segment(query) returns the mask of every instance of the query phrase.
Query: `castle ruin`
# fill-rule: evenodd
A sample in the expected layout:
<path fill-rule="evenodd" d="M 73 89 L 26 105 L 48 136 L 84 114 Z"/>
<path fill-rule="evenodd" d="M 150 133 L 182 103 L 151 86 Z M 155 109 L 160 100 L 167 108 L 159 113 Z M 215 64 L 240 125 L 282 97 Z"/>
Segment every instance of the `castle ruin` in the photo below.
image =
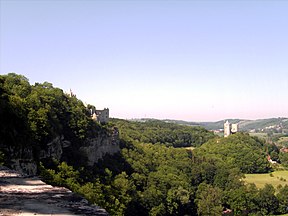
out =
<path fill-rule="evenodd" d="M 224 123 L 224 137 L 228 137 L 228 136 L 237 132 L 238 132 L 238 124 L 230 124 L 228 120 Z"/>
<path fill-rule="evenodd" d="M 93 120 L 98 122 L 101 123 L 108 123 L 109 119 L 109 110 L 108 108 L 104 108 L 104 110 L 101 110 L 91 109 L 91 115 Z"/>

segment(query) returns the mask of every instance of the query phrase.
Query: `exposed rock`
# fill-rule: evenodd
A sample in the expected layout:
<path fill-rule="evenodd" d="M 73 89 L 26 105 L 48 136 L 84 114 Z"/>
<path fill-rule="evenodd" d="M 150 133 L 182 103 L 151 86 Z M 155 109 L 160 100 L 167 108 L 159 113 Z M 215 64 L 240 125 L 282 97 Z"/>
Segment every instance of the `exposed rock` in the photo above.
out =
<path fill-rule="evenodd" d="M 6 148 L 6 155 L 9 155 L 10 157 L 9 163 L 12 168 L 20 172 L 25 173 L 29 175 L 36 175 L 37 171 L 37 166 L 36 161 L 46 159 L 51 159 L 59 161 L 62 159 L 66 151 L 66 158 L 69 157 L 69 149 L 71 146 L 71 142 L 62 135 L 55 138 L 50 142 L 45 145 L 40 147 L 40 150 L 34 150 L 34 153 L 32 147 L 13 147 Z M 106 154 L 114 154 L 120 151 L 119 142 L 119 135 L 117 127 L 112 129 L 112 130 L 103 130 L 99 131 L 98 135 L 85 141 L 84 140 L 84 144 L 80 145 L 79 149 L 73 149 L 73 151 L 80 151 L 83 158 L 87 159 L 87 166 L 92 166 L 100 159 Z"/>
<path fill-rule="evenodd" d="M 88 159 L 87 164 L 87 165 L 92 166 L 100 159 L 106 154 L 114 154 L 120 151 L 119 140 L 119 133 L 117 128 L 113 128 L 113 131 L 111 135 L 109 134 L 103 133 L 92 139 L 88 140 L 87 141 L 84 146 L 80 146 L 80 152 Z"/>
<path fill-rule="evenodd" d="M 68 189 L 61 187 L 54 187 L 43 182 L 38 178 L 30 178 L 24 177 L 21 173 L 7 169 L 6 167 L 0 167 L 0 215 L 16 215 L 20 216 L 29 215 L 68 215 L 66 216 L 75 215 L 94 215 L 105 216 L 109 214 L 104 209 L 94 205 L 90 205 L 87 200 L 73 193 Z"/>
<path fill-rule="evenodd" d="M 23 174 L 31 176 L 35 175 L 37 172 L 37 166 L 36 162 L 32 159 L 13 159 L 11 160 L 12 164 L 12 168 L 17 171 Z"/>
<path fill-rule="evenodd" d="M 48 158 L 52 158 L 58 160 L 60 160 L 62 156 L 63 150 L 63 144 L 64 138 L 63 136 L 59 136 L 57 137 L 49 143 L 47 144 L 45 149 L 41 149 L 39 156 L 39 159 Z"/>
<path fill-rule="evenodd" d="M 22 173 L 26 173 L 28 175 L 35 175 L 37 171 L 37 166 L 33 156 L 33 151 L 31 147 L 27 146 L 28 147 L 18 146 L 10 146 L 4 149 L 7 151 L 5 151 L 6 155 L 10 158 L 10 164 L 12 168 Z"/>

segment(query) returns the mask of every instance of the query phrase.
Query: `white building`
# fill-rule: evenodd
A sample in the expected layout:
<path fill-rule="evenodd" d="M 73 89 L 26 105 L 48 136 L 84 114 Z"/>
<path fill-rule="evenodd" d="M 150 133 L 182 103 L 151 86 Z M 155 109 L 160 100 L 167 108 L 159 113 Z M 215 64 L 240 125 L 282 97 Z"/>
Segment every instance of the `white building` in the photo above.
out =
<path fill-rule="evenodd" d="M 224 124 L 224 137 L 228 137 L 231 133 L 230 124 L 228 121 L 228 119 Z"/>
<path fill-rule="evenodd" d="M 230 134 L 234 134 L 234 133 L 238 132 L 238 124 L 230 124 L 228 121 L 228 119 L 224 124 L 224 137 L 228 137 Z"/>
<path fill-rule="evenodd" d="M 237 132 L 238 132 L 238 124 L 232 124 L 231 127 L 231 133 L 233 134 Z"/>

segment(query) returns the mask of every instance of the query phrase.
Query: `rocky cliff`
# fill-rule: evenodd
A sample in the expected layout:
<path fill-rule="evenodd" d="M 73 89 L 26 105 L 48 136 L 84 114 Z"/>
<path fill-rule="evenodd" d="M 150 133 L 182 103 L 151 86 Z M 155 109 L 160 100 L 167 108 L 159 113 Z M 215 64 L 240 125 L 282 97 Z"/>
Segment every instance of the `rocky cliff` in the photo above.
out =
<path fill-rule="evenodd" d="M 73 94 L 66 94 L 63 90 L 53 87 L 53 84 L 47 82 L 30 85 L 29 81 L 26 77 L 12 73 L 7 75 L 0 75 L 0 165 L 3 163 L 7 166 L 16 170 L 22 175 L 34 176 L 40 173 L 39 166 L 44 170 L 50 170 L 53 178 L 53 172 L 57 172 L 58 164 L 66 164 L 77 173 L 84 170 L 89 172 L 94 164 L 106 154 L 113 154 L 119 151 L 119 143 L 118 130 L 108 124 L 102 124 L 96 121 L 91 118 L 91 107 L 96 107 L 92 105 L 86 105 Z M 12 191 L 12 197 L 9 191 L 0 197 L 0 206 L 7 202 L 8 207 L 15 204 L 21 210 L 21 201 L 17 201 L 17 196 L 24 195 L 27 199 L 23 200 L 23 204 L 27 207 L 29 213 L 32 204 L 29 196 L 31 195 L 33 202 L 40 198 L 40 206 L 39 210 L 41 216 L 41 209 L 50 208 L 56 208 L 55 205 L 50 205 L 49 201 L 57 203 L 60 200 L 67 199 L 63 205 L 70 205 L 70 199 L 74 199 L 75 196 L 64 196 L 57 194 L 49 198 L 47 203 L 42 197 L 50 194 L 34 192 L 30 193 L 27 186 L 27 192 L 21 192 L 15 196 L 13 187 L 17 188 L 17 183 L 10 188 Z M 69 184 L 64 183 L 65 177 L 59 175 L 62 182 L 56 181 L 52 184 L 63 185 L 75 189 Z M 8 177 L 1 182 L 0 178 L 0 186 L 2 191 L 2 183 L 5 185 L 14 181 L 14 177 Z M 0 210 L 0 215 L 11 215 L 1 212 Z M 42 214 L 51 214 L 54 212 L 50 211 Z M 95 215 L 92 209 L 92 213 L 87 215 Z M 71 215 L 64 212 L 62 215 Z M 64 170 L 69 174 L 70 170 Z M 26 187 L 26 180 L 23 180 Z M 78 181 L 75 177 L 73 180 Z M 10 199 L 15 201 L 9 202 Z M 82 208 L 80 203 L 77 204 Z"/>
<path fill-rule="evenodd" d="M 96 137 L 90 139 L 85 142 L 85 145 L 81 146 L 79 150 L 88 159 L 87 161 L 87 165 L 89 166 L 93 166 L 100 159 L 106 154 L 114 154 L 120 151 L 119 142 L 119 133 L 117 128 L 113 128 L 113 130 L 110 134 L 104 133 L 100 134 Z"/>
<path fill-rule="evenodd" d="M 67 94 L 61 89 L 54 87 L 52 83 L 47 82 L 30 85 L 29 80 L 25 77 L 21 75 L 11 73 L 7 75 L 0 75 L 0 164 L 2 161 L 1 152 L 5 154 L 4 164 L 8 165 L 15 169 L 27 174 L 32 175 L 37 174 L 37 166 L 39 162 L 49 166 L 56 161 L 60 162 L 64 161 L 76 167 L 92 166 L 101 158 L 106 154 L 113 154 L 119 151 L 119 145 L 118 130 L 107 124 L 101 124 L 95 121 L 91 117 L 91 107 L 96 107 L 92 105 L 86 105 L 73 94 Z"/>
<path fill-rule="evenodd" d="M 77 158 L 78 161 L 86 161 L 84 165 L 89 166 L 93 166 L 99 159 L 103 158 L 104 155 L 108 154 L 112 155 L 120 151 L 119 142 L 119 136 L 118 129 L 114 127 L 107 130 L 99 130 L 96 136 L 85 139 L 81 144 L 78 143 L 77 145 L 68 140 L 62 135 L 57 136 L 45 145 L 36 148 L 24 146 L 26 147 L 19 146 L 12 148 L 13 147 L 5 148 L 6 155 L 9 155 L 10 160 L 9 162 L 11 167 L 16 170 L 22 173 L 29 175 L 36 175 L 37 171 L 37 162 L 45 160 L 53 160 L 60 161 L 64 158 L 69 161 L 75 160 L 75 158 L 71 158 L 74 152 L 82 158 Z"/>

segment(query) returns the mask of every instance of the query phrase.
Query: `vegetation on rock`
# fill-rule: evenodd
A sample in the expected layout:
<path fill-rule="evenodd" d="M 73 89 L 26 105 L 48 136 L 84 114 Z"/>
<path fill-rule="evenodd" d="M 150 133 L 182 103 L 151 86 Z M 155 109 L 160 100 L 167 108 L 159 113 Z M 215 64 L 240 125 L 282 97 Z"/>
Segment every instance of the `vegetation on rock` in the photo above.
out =
<path fill-rule="evenodd" d="M 82 102 L 72 95 L 65 94 L 61 89 L 53 87 L 52 83 L 44 82 L 43 84 L 37 83 L 34 85 L 30 85 L 26 77 L 12 73 L 7 75 L 0 76 L 0 106 L 1 104 L 0 115 L 1 122 L 0 129 L 0 137 L 1 135 L 0 146 L 4 154 L 6 155 L 5 159 L 7 164 L 11 164 L 11 160 L 18 158 L 22 160 L 31 159 L 38 161 L 40 160 L 40 152 L 49 148 L 48 144 L 57 137 L 62 137 L 71 144 L 70 149 L 61 156 L 72 164 L 76 158 L 81 159 L 77 150 L 88 138 L 96 136 L 99 132 L 109 130 L 99 124 L 91 119 L 89 111 Z M 74 165 L 79 165 L 80 160 L 78 160 Z"/>

